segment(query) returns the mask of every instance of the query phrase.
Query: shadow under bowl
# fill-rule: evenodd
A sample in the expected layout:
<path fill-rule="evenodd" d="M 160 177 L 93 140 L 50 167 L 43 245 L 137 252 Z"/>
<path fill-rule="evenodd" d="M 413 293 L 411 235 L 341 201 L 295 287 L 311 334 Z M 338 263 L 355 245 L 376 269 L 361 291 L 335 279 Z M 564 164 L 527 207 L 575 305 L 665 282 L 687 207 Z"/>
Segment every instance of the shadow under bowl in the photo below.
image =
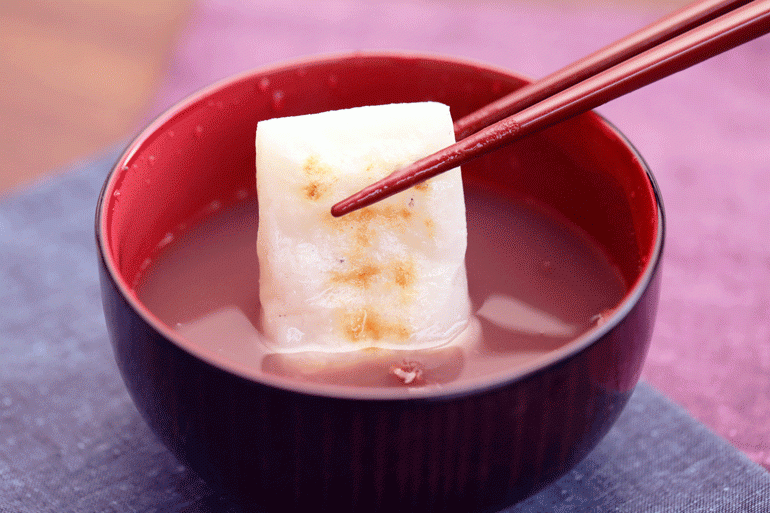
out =
<path fill-rule="evenodd" d="M 493 511 L 522 499 L 557 479 L 587 455 L 612 426 L 636 386 L 650 340 L 658 299 L 664 224 L 658 189 L 642 158 L 617 130 L 593 112 L 581 115 L 463 166 L 464 186 L 482 188 L 513 201 L 523 198 L 551 207 L 587 233 L 617 267 L 629 289 L 606 322 L 528 365 L 420 394 L 298 382 L 266 374 L 196 346 L 165 325 L 141 303 L 135 292 L 136 280 L 166 234 L 201 217 L 211 203 L 231 204 L 254 191 L 254 134 L 258 120 L 373 104 L 432 100 L 448 104 L 456 120 L 527 82 L 507 70 L 455 58 L 409 53 L 379 52 L 314 57 L 248 72 L 214 84 L 183 101 L 158 118 L 131 143 L 106 180 L 97 208 L 96 229 L 104 310 L 117 364 L 136 406 L 154 432 L 173 453 L 213 487 L 270 511 L 309 509 L 331 511 Z"/>

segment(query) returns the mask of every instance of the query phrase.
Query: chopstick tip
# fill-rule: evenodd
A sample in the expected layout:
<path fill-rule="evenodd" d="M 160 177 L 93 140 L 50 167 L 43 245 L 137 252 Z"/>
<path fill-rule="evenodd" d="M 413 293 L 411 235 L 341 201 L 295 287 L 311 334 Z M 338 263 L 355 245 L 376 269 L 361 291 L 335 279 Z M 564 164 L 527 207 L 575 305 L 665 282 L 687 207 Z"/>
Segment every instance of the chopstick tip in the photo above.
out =
<path fill-rule="evenodd" d="M 351 205 L 350 197 L 335 204 L 331 208 L 331 213 L 333 217 L 342 217 L 356 209 Z"/>
<path fill-rule="evenodd" d="M 389 177 L 368 186 L 338 202 L 331 207 L 331 213 L 333 217 L 341 217 L 354 211 L 368 206 L 394 193 L 386 183 L 391 178 Z"/>

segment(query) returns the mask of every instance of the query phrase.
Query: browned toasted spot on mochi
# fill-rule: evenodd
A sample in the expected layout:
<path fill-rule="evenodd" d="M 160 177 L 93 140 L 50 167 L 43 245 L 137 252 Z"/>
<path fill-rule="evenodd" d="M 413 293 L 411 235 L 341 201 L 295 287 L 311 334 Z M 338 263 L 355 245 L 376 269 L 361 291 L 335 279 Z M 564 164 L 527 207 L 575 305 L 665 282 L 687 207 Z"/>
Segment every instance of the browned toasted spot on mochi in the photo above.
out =
<path fill-rule="evenodd" d="M 310 155 L 306 160 L 303 165 L 303 169 L 307 175 L 328 175 L 332 170 L 331 166 L 328 165 L 321 162 L 319 157 L 316 155 Z"/>
<path fill-rule="evenodd" d="M 413 186 L 414 188 L 415 189 L 419 191 L 424 192 L 428 191 L 430 187 L 429 183 L 427 181 L 423 181 Z"/>
<path fill-rule="evenodd" d="M 405 207 L 399 207 L 392 205 L 378 206 L 380 205 L 374 205 L 357 210 L 337 219 L 352 224 L 368 224 L 376 220 L 391 225 L 401 224 L 413 215 L 409 208 Z"/>
<path fill-rule="evenodd" d="M 372 240 L 372 231 L 368 225 L 364 224 L 361 224 L 356 227 L 354 234 L 355 240 L 355 244 L 357 249 L 365 248 L 371 246 Z"/>
<path fill-rule="evenodd" d="M 435 237 L 435 222 L 433 218 L 427 217 L 424 220 L 424 224 L 426 228 L 428 235 L 431 239 Z"/>
<path fill-rule="evenodd" d="M 370 222 L 376 216 L 371 206 L 350 213 L 345 216 L 337 218 L 330 215 L 324 217 L 323 219 L 337 229 L 343 231 L 347 231 L 350 237 L 349 242 L 353 244 L 356 248 L 362 248 L 370 246 L 372 235 L 370 228 Z"/>
<path fill-rule="evenodd" d="M 338 218 L 332 217 L 330 220 L 340 228 L 353 227 L 359 227 L 363 225 L 369 225 L 376 222 L 387 227 L 395 227 L 403 224 L 413 216 L 413 212 L 406 206 L 401 207 L 392 205 L 374 205 L 360 209 Z"/>
<path fill-rule="evenodd" d="M 303 188 L 303 191 L 306 199 L 313 201 L 315 201 L 319 199 L 327 192 L 329 188 L 328 184 L 321 183 L 320 181 L 311 181 L 308 185 Z"/>
<path fill-rule="evenodd" d="M 325 194 L 329 192 L 331 185 L 336 179 L 334 175 L 332 167 L 321 162 L 318 156 L 310 155 L 303 164 L 303 170 L 310 180 L 303 190 L 304 197 L 309 200 L 316 201 L 322 198 Z"/>
<path fill-rule="evenodd" d="M 338 219 L 344 220 L 347 219 L 351 223 L 368 223 L 376 216 L 375 207 L 366 207 L 350 213 L 343 217 Z"/>
<path fill-rule="evenodd" d="M 402 288 L 409 288 L 416 282 L 416 274 L 413 261 L 409 260 L 410 261 L 397 261 L 393 263 L 390 270 L 397 285 Z"/>
<path fill-rule="evenodd" d="M 335 229 L 347 233 L 347 241 L 350 246 L 353 255 L 359 254 L 378 240 L 378 233 L 386 231 L 397 231 L 403 233 L 409 226 L 410 221 L 415 215 L 413 211 L 406 206 L 390 205 L 373 205 L 350 213 L 338 218 L 328 215 L 323 217 L 323 221 L 329 224 Z"/>
<path fill-rule="evenodd" d="M 381 215 L 386 219 L 389 224 L 400 224 L 403 222 L 408 221 L 411 216 L 412 216 L 412 212 L 406 207 L 402 207 L 398 208 L 392 205 L 386 205 L 382 210 Z"/>
<path fill-rule="evenodd" d="M 406 341 L 410 336 L 409 328 L 398 322 L 390 322 L 372 308 L 363 308 L 344 313 L 342 317 L 342 329 L 345 336 L 350 340 L 355 342 L 368 340 L 377 341 L 387 338 L 396 339 L 402 341 Z"/>
<path fill-rule="evenodd" d="M 345 272 L 338 272 L 332 273 L 331 280 L 336 283 L 352 285 L 353 286 L 364 289 L 369 287 L 372 281 L 380 272 L 380 268 L 372 264 L 363 264 Z"/>

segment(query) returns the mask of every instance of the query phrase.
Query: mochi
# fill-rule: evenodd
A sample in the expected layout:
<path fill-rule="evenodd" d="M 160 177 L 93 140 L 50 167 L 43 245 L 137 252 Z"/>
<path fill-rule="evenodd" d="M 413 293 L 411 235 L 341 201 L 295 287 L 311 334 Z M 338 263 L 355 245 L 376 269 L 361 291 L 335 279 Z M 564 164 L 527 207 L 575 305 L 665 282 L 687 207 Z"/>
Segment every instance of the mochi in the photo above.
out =
<path fill-rule="evenodd" d="M 467 244 L 465 208 L 460 168 L 453 169 L 371 206 L 335 219 L 330 212 L 332 205 L 390 173 L 455 142 L 452 121 L 448 106 L 434 102 L 370 106 L 259 121 L 256 132 L 256 179 L 259 209 L 257 247 L 262 330 L 271 349 L 278 352 L 322 351 L 337 352 L 369 348 L 414 349 L 438 346 L 452 342 L 468 325 L 471 311 L 464 258 Z"/>

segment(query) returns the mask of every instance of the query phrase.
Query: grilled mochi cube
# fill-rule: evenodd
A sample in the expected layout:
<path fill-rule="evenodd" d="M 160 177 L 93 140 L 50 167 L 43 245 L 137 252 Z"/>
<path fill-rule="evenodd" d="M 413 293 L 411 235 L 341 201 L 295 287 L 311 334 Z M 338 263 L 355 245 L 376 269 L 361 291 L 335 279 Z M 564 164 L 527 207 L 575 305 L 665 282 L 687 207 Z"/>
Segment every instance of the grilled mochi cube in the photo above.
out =
<path fill-rule="evenodd" d="M 330 213 L 331 205 L 392 172 L 455 142 L 449 107 L 440 103 L 424 102 L 362 107 L 294 117 L 277 118 L 259 122 L 256 133 L 256 168 L 259 216 L 257 245 L 262 326 L 268 344 L 276 352 L 322 351 L 337 352 L 367 348 L 410 349 L 439 346 L 455 339 L 469 324 L 470 306 L 464 258 L 467 240 L 465 208 L 460 168 L 453 169 L 381 202 L 336 219 Z"/>

